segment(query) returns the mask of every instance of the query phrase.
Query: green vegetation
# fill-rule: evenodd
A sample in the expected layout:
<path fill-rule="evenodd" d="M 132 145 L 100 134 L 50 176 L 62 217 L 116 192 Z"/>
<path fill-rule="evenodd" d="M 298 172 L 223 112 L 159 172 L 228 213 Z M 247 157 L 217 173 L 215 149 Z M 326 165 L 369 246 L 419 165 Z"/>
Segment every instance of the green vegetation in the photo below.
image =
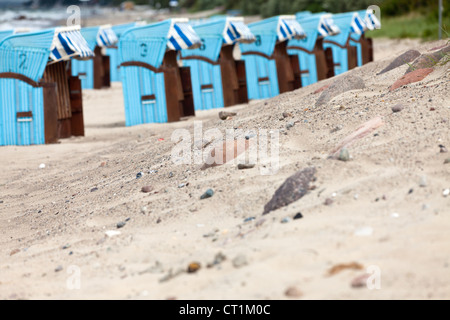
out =
<path fill-rule="evenodd" d="M 412 13 L 397 17 L 382 17 L 382 29 L 367 32 L 367 36 L 372 37 L 403 38 L 420 38 L 427 40 L 437 39 L 439 26 L 437 17 L 435 18 L 428 16 L 423 16 L 417 13 Z M 450 22 L 450 16 L 443 16 L 443 23 L 442 21 L 443 28 L 442 35 L 444 38 L 449 36 Z"/>

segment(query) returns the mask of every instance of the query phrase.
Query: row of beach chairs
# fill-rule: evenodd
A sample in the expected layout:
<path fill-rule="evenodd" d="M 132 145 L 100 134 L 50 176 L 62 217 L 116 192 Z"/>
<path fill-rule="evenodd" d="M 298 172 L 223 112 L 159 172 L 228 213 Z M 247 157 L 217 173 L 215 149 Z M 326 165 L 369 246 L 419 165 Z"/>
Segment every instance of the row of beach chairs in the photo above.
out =
<path fill-rule="evenodd" d="M 178 121 L 185 117 L 194 116 L 196 111 L 220 108 L 246 103 L 250 100 L 270 98 L 342 73 L 374 60 L 372 41 L 364 36 L 365 31 L 380 28 L 380 23 L 370 10 L 338 14 L 301 12 L 296 15 L 278 16 L 245 25 L 243 18 L 216 16 L 202 22 L 176 18 L 150 24 L 139 23 L 85 28 L 65 27 L 30 33 L 0 32 L 0 145 L 25 145 L 54 143 L 63 138 L 84 135 L 82 90 L 109 88 L 112 82 L 122 81 L 126 126 L 148 123 L 162 123 Z"/>

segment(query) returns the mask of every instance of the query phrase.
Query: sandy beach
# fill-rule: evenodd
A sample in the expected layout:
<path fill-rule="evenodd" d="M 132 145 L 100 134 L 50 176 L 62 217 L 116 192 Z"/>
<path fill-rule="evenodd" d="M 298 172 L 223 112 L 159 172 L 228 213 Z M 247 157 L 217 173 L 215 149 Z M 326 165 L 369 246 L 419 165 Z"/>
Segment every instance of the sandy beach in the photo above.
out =
<path fill-rule="evenodd" d="M 450 133 L 449 64 L 441 63 L 424 79 L 390 92 L 389 87 L 406 72 L 407 64 L 377 76 L 396 57 L 412 48 L 424 53 L 433 48 L 444 45 L 448 41 L 389 40 L 375 39 L 375 61 L 347 73 L 271 99 L 228 108 L 197 112 L 196 117 L 175 123 L 126 127 L 121 84 L 116 82 L 109 90 L 83 91 L 86 136 L 61 140 L 59 144 L 27 147 L 0 147 L 0 200 L 0 299 L 257 299 L 450 299 L 450 199 L 445 190 L 450 188 L 450 152 Z M 280 130 L 279 169 L 274 175 L 261 175 L 262 162 L 253 168 L 240 171 L 232 162 L 202 171 L 196 163 L 175 165 L 170 157 L 175 144 L 170 140 L 175 129 L 186 129 L 193 134 L 195 121 L 200 121 L 204 129 Z M 316 178 L 307 194 L 297 201 L 263 216 L 263 210 L 277 189 L 289 176 L 307 167 L 316 167 Z M 363 79 L 366 88 L 348 91 L 319 106 L 315 104 L 321 94 L 315 91 L 348 74 Z M 383 124 L 348 147 L 350 161 L 329 159 L 330 152 L 364 123 L 378 116 Z M 229 120 L 220 120 L 219 111 L 236 112 Z M 215 192 L 211 198 L 199 199 L 209 188 Z M 391 107 L 402 103 L 402 110 L 394 113 Z M 152 193 L 141 192 L 143 186 L 152 186 Z M 188 273 L 193 264 L 200 268 Z"/>

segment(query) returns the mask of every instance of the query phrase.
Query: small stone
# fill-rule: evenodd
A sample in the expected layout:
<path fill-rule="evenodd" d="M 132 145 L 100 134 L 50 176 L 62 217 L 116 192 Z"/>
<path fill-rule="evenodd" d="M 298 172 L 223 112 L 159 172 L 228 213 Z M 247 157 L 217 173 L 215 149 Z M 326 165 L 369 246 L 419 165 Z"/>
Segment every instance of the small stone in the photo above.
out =
<path fill-rule="evenodd" d="M 342 148 L 339 154 L 338 160 L 339 159 L 341 161 L 349 161 L 350 159 L 349 153 L 347 149 L 346 148 Z"/>
<path fill-rule="evenodd" d="M 367 287 L 367 280 L 369 279 L 370 275 L 371 274 L 364 274 L 354 278 L 351 282 L 351 287 L 354 288 L 360 288 Z"/>
<path fill-rule="evenodd" d="M 189 273 L 194 273 L 198 271 L 201 267 L 200 263 L 196 262 L 193 262 L 189 264 L 187 271 Z"/>
<path fill-rule="evenodd" d="M 397 213 L 392 213 L 391 216 L 393 218 L 398 218 L 400 215 Z"/>
<path fill-rule="evenodd" d="M 450 189 L 445 189 L 443 192 L 443 196 L 446 197 L 450 194 Z"/>
<path fill-rule="evenodd" d="M 224 261 L 226 260 L 226 256 L 221 252 L 219 252 L 215 257 L 212 263 L 209 263 L 207 266 L 207 268 L 212 268 L 212 267 L 220 264 Z"/>
<path fill-rule="evenodd" d="M 173 172 L 169 172 L 169 173 L 168 177 L 171 178 L 174 176 Z"/>
<path fill-rule="evenodd" d="M 148 208 L 146 206 L 142 206 L 144 207 L 141 207 L 141 213 L 146 214 L 148 213 Z"/>
<path fill-rule="evenodd" d="M 419 186 L 422 187 L 426 187 L 427 185 L 427 181 L 426 176 L 422 176 L 419 182 Z"/>
<path fill-rule="evenodd" d="M 411 189 L 413 188 L 409 189 L 408 194 L 412 194 L 413 193 L 413 189 Z"/>
<path fill-rule="evenodd" d="M 161 218 L 158 218 L 156 222 L 158 224 L 162 222 Z"/>
<path fill-rule="evenodd" d="M 118 225 L 116 225 L 118 229 L 123 228 L 126 224 L 126 222 L 122 221 L 120 222 L 116 224 Z"/>
<path fill-rule="evenodd" d="M 43 169 L 47 166 L 43 163 L 39 165 L 39 169 Z"/>
<path fill-rule="evenodd" d="M 293 126 L 294 128 L 295 123 L 293 122 L 289 122 L 288 124 L 287 122 L 286 129 L 290 130 L 288 129 L 291 129 Z"/>
<path fill-rule="evenodd" d="M 98 189 L 99 188 L 95 187 L 91 189 L 90 192 L 94 192 L 98 190 Z"/>
<path fill-rule="evenodd" d="M 182 188 L 186 186 L 188 184 L 184 183 L 182 183 L 178 185 L 178 188 Z"/>
<path fill-rule="evenodd" d="M 136 179 L 142 178 L 140 177 L 143 177 L 144 173 L 143 172 L 139 172 L 138 174 L 137 172 Z"/>
<path fill-rule="evenodd" d="M 330 198 L 327 198 L 326 200 L 325 198 L 324 205 L 328 206 L 332 205 L 334 201 Z"/>
<path fill-rule="evenodd" d="M 219 118 L 222 120 L 226 120 L 230 117 L 236 116 L 237 114 L 238 113 L 230 112 L 226 112 L 222 111 L 220 112 L 219 113 Z"/>
<path fill-rule="evenodd" d="M 291 286 L 285 290 L 285 295 L 288 297 L 293 298 L 297 298 L 302 296 L 302 292 L 296 287 L 295 286 Z"/>
<path fill-rule="evenodd" d="M 444 160 L 444 164 L 446 164 L 450 163 L 450 158 L 448 158 Z M 3 201 L 0 201 L 0 203 L 3 203 Z"/>
<path fill-rule="evenodd" d="M 281 221 L 281 223 L 288 223 L 292 220 L 288 217 L 284 217 Z"/>
<path fill-rule="evenodd" d="M 316 169 L 314 167 L 310 167 L 299 171 L 287 178 L 284 182 L 275 192 L 272 198 L 264 207 L 263 214 L 267 214 L 272 211 L 276 210 L 280 208 L 288 205 L 298 200 L 304 196 L 308 193 L 309 189 L 310 182 L 315 180 Z"/>
<path fill-rule="evenodd" d="M 303 216 L 300 212 L 296 214 L 293 219 L 295 220 L 303 218 Z"/>
<path fill-rule="evenodd" d="M 153 187 L 149 185 L 142 187 L 141 191 L 144 193 L 149 193 L 153 191 Z"/>
<path fill-rule="evenodd" d="M 394 113 L 395 113 L 399 112 L 403 110 L 405 106 L 401 104 L 397 104 L 395 105 L 391 108 Z"/>
<path fill-rule="evenodd" d="M 212 197 L 214 195 L 214 191 L 212 189 L 208 189 L 205 193 L 201 195 L 200 199 L 203 199 L 201 200 L 206 199 Z"/>
<path fill-rule="evenodd" d="M 105 232 L 106 236 L 111 237 L 112 237 L 122 234 L 120 233 L 122 232 L 113 230 L 109 230 Z"/>
<path fill-rule="evenodd" d="M 284 118 L 291 117 L 292 117 L 292 114 L 287 112 L 283 112 L 282 115 Z"/>
<path fill-rule="evenodd" d="M 20 250 L 19 249 L 15 249 L 10 252 L 10 256 L 12 256 L 20 252 Z"/>
<path fill-rule="evenodd" d="M 55 272 L 59 272 L 63 270 L 63 268 L 60 264 L 60 266 L 58 266 L 55 268 Z"/>
<path fill-rule="evenodd" d="M 2 200 L 0 200 L 0 204 L 3 204 L 5 202 Z M 449 160 L 450 160 L 450 159 L 449 158 Z"/>
<path fill-rule="evenodd" d="M 255 220 L 255 217 L 249 217 L 245 219 L 244 218 L 244 223 L 247 222 L 254 220 Z"/>
<path fill-rule="evenodd" d="M 62 249 L 63 250 L 68 249 L 70 246 L 70 244 L 67 244 L 63 246 Z"/>
<path fill-rule="evenodd" d="M 440 149 L 440 153 L 447 153 L 448 152 L 447 148 L 443 145 L 439 145 Z"/>
<path fill-rule="evenodd" d="M 254 168 L 255 166 L 255 164 L 238 164 L 237 168 L 240 170 L 249 169 Z"/>
<path fill-rule="evenodd" d="M 233 259 L 232 262 L 232 263 L 235 268 L 239 268 L 244 266 L 248 264 L 246 257 L 243 255 L 239 255 Z"/>

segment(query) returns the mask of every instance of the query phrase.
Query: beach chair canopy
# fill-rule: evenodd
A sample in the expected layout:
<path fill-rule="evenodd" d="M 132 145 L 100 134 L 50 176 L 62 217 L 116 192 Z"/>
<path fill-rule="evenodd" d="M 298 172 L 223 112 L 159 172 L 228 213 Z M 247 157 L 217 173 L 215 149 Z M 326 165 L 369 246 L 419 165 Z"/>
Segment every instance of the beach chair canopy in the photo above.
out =
<path fill-rule="evenodd" d="M 216 61 L 219 59 L 222 47 L 228 45 L 232 45 L 236 43 L 252 43 L 257 39 L 245 24 L 243 18 L 233 17 L 216 17 L 209 21 L 197 24 L 194 24 L 193 28 L 197 35 L 201 38 L 202 44 L 200 48 L 193 50 L 182 50 L 182 57 L 195 56 L 201 56 L 209 59 L 212 61 Z"/>
<path fill-rule="evenodd" d="M 130 61 L 134 61 L 146 63 L 158 69 L 162 64 L 166 50 L 175 50 L 177 51 L 185 49 L 198 48 L 201 46 L 201 40 L 192 27 L 188 22 L 188 19 L 170 19 L 164 21 L 143 26 L 139 26 L 125 31 L 120 40 L 119 44 L 120 62 Z"/>
<path fill-rule="evenodd" d="M 240 17 L 227 17 L 225 27 L 223 31 L 223 42 L 226 44 L 234 44 L 238 42 L 245 43 L 250 43 L 255 42 L 256 38 L 244 22 L 244 19 Z"/>
<path fill-rule="evenodd" d="M 256 22 L 248 25 L 250 29 L 255 35 L 258 34 L 266 35 L 275 34 L 277 38 L 276 39 L 277 41 L 282 42 L 293 38 L 300 39 L 306 37 L 306 35 L 301 25 L 297 21 L 295 15 L 285 15 L 281 16 L 277 16 Z"/>
<path fill-rule="evenodd" d="M 119 40 L 114 31 L 113 30 L 111 25 L 106 25 L 102 26 L 99 26 L 83 28 L 81 29 L 81 33 L 86 40 L 90 49 L 93 51 L 97 46 L 103 48 L 111 47 L 117 44 Z"/>
<path fill-rule="evenodd" d="M 332 18 L 335 23 L 341 31 L 341 33 L 337 35 L 328 36 L 325 38 L 335 42 L 342 46 L 345 46 L 350 35 L 353 34 L 360 35 L 364 33 L 367 29 L 366 25 L 359 16 L 357 12 L 348 12 L 350 13 L 333 14 Z"/>
<path fill-rule="evenodd" d="M 316 42 L 318 38 L 323 38 L 327 36 L 331 36 L 339 34 L 341 31 L 337 25 L 334 22 L 331 14 L 325 13 L 316 14 L 312 14 L 309 12 L 300 12 L 296 14 L 297 20 L 301 25 L 305 32 L 307 36 L 304 38 L 299 40 L 295 39 L 290 40 L 288 46 L 299 46 L 311 51 L 314 49 Z"/>
<path fill-rule="evenodd" d="M 381 27 L 381 23 L 371 9 L 367 9 L 367 10 L 358 11 L 360 17 L 364 22 L 368 30 L 380 29 Z"/>
<path fill-rule="evenodd" d="M 80 33 L 80 26 L 66 27 L 37 32 L 11 35 L 0 42 L 0 56 L 2 60 L 0 64 L 0 73 L 15 73 L 23 75 L 37 82 L 42 78 L 45 69 L 48 64 L 68 60 L 74 57 L 86 58 L 95 56 Z"/>

